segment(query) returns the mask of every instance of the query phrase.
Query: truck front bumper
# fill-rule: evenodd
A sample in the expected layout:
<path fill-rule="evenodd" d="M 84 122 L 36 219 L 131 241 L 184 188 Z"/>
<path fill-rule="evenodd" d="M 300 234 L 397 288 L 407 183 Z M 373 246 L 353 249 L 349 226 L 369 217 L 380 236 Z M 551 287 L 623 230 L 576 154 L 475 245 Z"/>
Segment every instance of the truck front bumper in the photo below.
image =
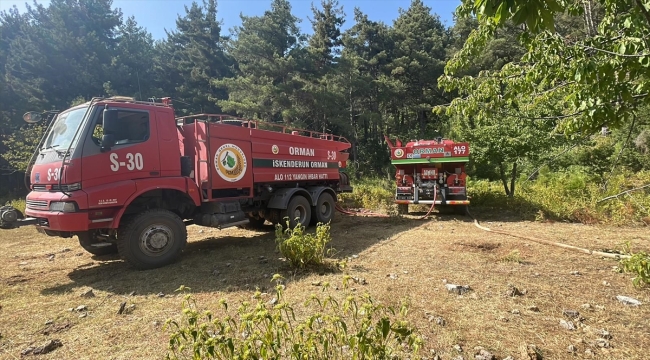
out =
<path fill-rule="evenodd" d="M 7 216 L 8 220 L 12 220 L 12 218 L 19 218 L 14 221 L 4 221 L 5 228 L 13 228 L 30 225 L 35 225 L 39 231 L 60 232 L 79 232 L 89 230 L 89 216 L 87 210 L 87 194 L 82 191 L 72 191 L 69 196 L 59 192 L 49 192 L 31 191 L 26 198 L 26 207 L 24 216 L 17 210 L 13 209 L 14 213 Z M 63 206 L 66 204 L 71 206 Z"/>
<path fill-rule="evenodd" d="M 89 224 L 88 215 L 86 212 L 64 213 L 65 212 L 48 211 L 26 210 L 26 214 L 31 217 L 24 219 L 27 220 L 32 220 L 37 227 L 49 230 L 68 232 L 80 232 L 89 230 Z"/>

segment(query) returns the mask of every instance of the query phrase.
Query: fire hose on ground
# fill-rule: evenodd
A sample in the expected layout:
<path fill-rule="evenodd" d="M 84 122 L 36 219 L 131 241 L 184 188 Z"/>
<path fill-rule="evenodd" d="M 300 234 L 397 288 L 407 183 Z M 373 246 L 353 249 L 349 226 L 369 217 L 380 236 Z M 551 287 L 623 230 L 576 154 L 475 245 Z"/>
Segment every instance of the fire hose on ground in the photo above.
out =
<path fill-rule="evenodd" d="M 356 212 L 348 210 L 343 208 L 336 202 L 335 209 L 343 214 L 356 216 L 357 215 L 364 215 L 374 217 L 390 217 L 390 215 L 383 214 L 369 211 L 360 213 L 361 212 Z M 424 219 L 429 216 L 434 209 L 437 196 L 436 191 L 434 191 L 434 197 L 433 202 L 427 213 L 424 216 L 417 218 L 419 220 Z"/>
<path fill-rule="evenodd" d="M 470 210 L 466 208 L 466 214 L 474 220 L 474 225 L 478 228 L 485 231 L 522 239 L 542 244 L 555 246 L 584 253 L 590 255 L 598 256 L 615 259 L 630 258 L 630 255 L 617 254 L 591 250 L 561 243 L 514 234 L 503 231 L 490 229 L 479 224 L 478 220 L 468 211 Z"/>
<path fill-rule="evenodd" d="M 551 241 L 524 236 L 498 230 L 494 230 L 481 225 L 478 220 L 470 213 L 468 208 L 465 208 L 466 213 L 473 221 L 475 226 L 481 230 L 494 233 L 526 240 L 542 244 L 554 246 L 584 253 L 590 255 L 616 259 L 629 258 L 631 257 L 629 255 L 617 254 L 591 250 L 588 249 Z M 358 214 L 374 217 L 391 217 L 388 215 L 379 213 L 371 212 L 358 213 L 344 209 L 337 203 L 335 209 L 343 214 L 352 215 L 360 215 Z M 434 200 L 428 212 L 424 216 L 415 218 L 419 220 L 424 219 L 430 215 L 435 206 L 436 196 L 436 192 L 434 192 Z"/>

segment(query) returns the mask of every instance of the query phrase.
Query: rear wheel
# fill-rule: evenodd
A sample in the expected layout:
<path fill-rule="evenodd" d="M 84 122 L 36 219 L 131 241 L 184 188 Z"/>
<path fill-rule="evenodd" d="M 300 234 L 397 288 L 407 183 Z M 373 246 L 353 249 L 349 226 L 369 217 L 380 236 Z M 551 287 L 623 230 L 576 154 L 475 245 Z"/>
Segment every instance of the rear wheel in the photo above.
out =
<path fill-rule="evenodd" d="M 402 215 L 407 215 L 409 212 L 409 204 L 398 204 L 398 213 Z"/>
<path fill-rule="evenodd" d="M 327 192 L 323 192 L 319 197 L 316 206 L 312 208 L 311 225 L 316 225 L 319 223 L 325 224 L 330 222 L 333 218 L 335 213 L 335 203 L 334 199 L 331 194 Z"/>
<path fill-rule="evenodd" d="M 100 256 L 105 255 L 114 254 L 118 252 L 117 244 L 114 242 L 110 242 L 104 237 L 100 236 L 100 232 L 96 230 L 92 230 L 76 234 L 79 240 L 79 243 L 82 248 L 88 252 L 94 255 Z"/>
<path fill-rule="evenodd" d="M 120 227 L 118 238 L 118 248 L 120 255 L 134 267 L 141 270 L 161 267 L 172 263 L 179 257 L 187 242 L 187 231 L 185 225 L 180 217 L 171 211 L 160 209 L 153 209 L 135 216 Z"/>
<path fill-rule="evenodd" d="M 295 195 L 290 201 L 286 209 L 281 211 L 281 218 L 282 224 L 286 229 L 286 217 L 288 217 L 289 223 L 289 227 L 293 229 L 299 223 L 304 227 L 308 227 L 311 220 L 311 205 L 305 197 L 301 195 Z"/>

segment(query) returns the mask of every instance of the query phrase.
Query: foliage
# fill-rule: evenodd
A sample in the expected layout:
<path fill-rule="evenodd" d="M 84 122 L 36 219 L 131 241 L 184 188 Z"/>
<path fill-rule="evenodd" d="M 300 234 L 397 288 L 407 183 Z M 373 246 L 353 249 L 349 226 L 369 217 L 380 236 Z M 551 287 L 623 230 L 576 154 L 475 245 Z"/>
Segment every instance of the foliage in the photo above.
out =
<path fill-rule="evenodd" d="M 291 6 L 287 0 L 273 0 L 270 9 L 261 16 L 252 17 L 241 15 L 242 25 L 235 28 L 232 40 L 227 43 L 228 51 L 236 62 L 236 76 L 232 78 L 212 78 L 212 85 L 228 90 L 228 99 L 218 100 L 218 105 L 227 111 L 235 112 L 244 116 L 274 122 L 283 122 L 292 123 L 296 117 L 294 107 L 299 99 L 301 85 L 297 75 L 304 66 L 304 40 L 297 25 L 298 19 L 291 14 Z"/>
<path fill-rule="evenodd" d="M 566 221 L 588 223 L 598 223 L 619 225 L 642 224 L 650 225 L 650 191 L 636 191 L 608 201 L 599 201 L 603 198 L 650 183 L 650 172 L 646 170 L 634 173 L 630 171 L 620 171 L 605 178 L 600 174 L 592 174 L 586 166 L 572 166 L 562 169 L 553 169 L 549 166 L 542 166 L 535 180 L 528 180 L 526 176 L 521 176 L 516 179 L 518 193 L 512 197 L 504 194 L 502 182 L 469 178 L 467 186 L 472 208 L 492 213 L 508 214 L 528 219 Z M 346 205 L 381 211 L 394 206 L 394 180 L 370 178 L 354 182 L 354 193 L 340 194 L 341 199 Z M 609 181 L 607 189 L 603 189 L 602 184 L 605 180 Z"/>
<path fill-rule="evenodd" d="M 644 252 L 633 253 L 630 249 L 629 241 L 624 244 L 625 254 L 630 255 L 630 258 L 624 258 L 620 260 L 621 270 L 625 272 L 633 273 L 636 275 L 633 280 L 634 286 L 639 287 L 650 284 L 650 255 Z"/>
<path fill-rule="evenodd" d="M 276 224 L 275 239 L 277 247 L 280 252 L 290 263 L 294 267 L 302 268 L 312 265 L 320 265 L 324 263 L 325 256 L 333 249 L 325 249 L 331 240 L 330 229 L 330 225 L 321 223 L 317 224 L 316 233 L 314 234 L 304 232 L 306 228 L 299 223 L 292 229 L 289 225 L 289 219 L 286 218 L 287 229 L 283 229 L 282 224 Z"/>
<path fill-rule="evenodd" d="M 395 182 L 387 179 L 373 178 L 364 178 L 351 182 L 354 189 L 353 193 L 343 193 L 339 195 L 340 200 L 348 206 L 383 211 L 391 210 L 394 206 L 395 186 Z"/>
<path fill-rule="evenodd" d="M 436 13 L 421 0 L 412 0 L 390 24 L 374 20 L 357 8 L 351 10 L 354 20 L 343 30 L 347 15 L 337 0 L 322 0 L 312 6 L 312 34 L 304 34 L 288 0 L 268 0 L 271 8 L 258 16 L 242 15 L 242 24 L 227 34 L 218 20 L 217 0 L 205 0 L 188 5 L 161 41 L 157 41 L 131 17 L 126 19 L 110 0 L 50 1 L 48 5 L 29 5 L 25 14 L 13 9 L 0 13 L 0 175 L 24 170 L 42 131 L 42 124 L 25 126 L 20 117 L 27 111 L 64 110 L 77 100 L 106 95 L 124 95 L 144 99 L 171 95 L 177 113 L 222 112 L 342 135 L 352 143 L 348 172 L 360 183 L 357 194 L 345 197 L 363 207 L 391 208 L 390 184 L 381 190 L 363 186 L 363 177 L 392 177 L 394 173 L 384 135 L 407 141 L 441 136 L 470 143 L 472 154 L 468 173 L 473 179 L 499 180 L 502 191 L 514 198 L 518 193 L 522 174 L 537 176 L 537 169 L 545 163 L 552 172 L 578 166 L 606 191 L 609 175 L 624 171 L 637 172 L 650 169 L 648 153 L 650 108 L 647 94 L 648 13 L 641 0 L 616 2 L 611 0 L 536 2 L 490 0 L 462 1 L 454 25 L 445 27 Z M 602 125 L 604 136 L 593 136 Z"/>
<path fill-rule="evenodd" d="M 596 1 L 566 0 L 540 1 L 464 0 L 456 13 L 461 17 L 476 16 L 478 27 L 472 31 L 463 47 L 448 63 L 439 81 L 447 91 L 458 91 L 458 96 L 446 109 L 447 114 L 486 119 L 507 116 L 513 116 L 534 121 L 557 121 L 556 131 L 567 134 L 591 133 L 605 125 L 612 128 L 617 128 L 633 121 L 639 104 L 648 104 L 648 91 L 650 87 L 646 70 L 650 64 L 650 50 L 647 43 L 650 21 L 647 1 L 622 1 L 604 0 Z M 483 71 L 477 76 L 456 76 L 457 72 L 465 67 L 475 55 L 480 53 L 499 28 L 512 24 L 524 28 L 518 40 L 527 50 L 523 57 L 492 71 Z M 567 15 L 584 17 L 584 32 L 578 36 L 559 25 Z"/>
<path fill-rule="evenodd" d="M 519 250 L 515 249 L 510 252 L 505 256 L 502 259 L 503 262 L 522 263 L 523 261 Z"/>
<path fill-rule="evenodd" d="M 601 199 L 638 186 L 650 182 L 650 174 L 646 171 L 635 174 L 624 172 L 613 175 L 609 178 L 609 186 L 605 192 L 596 177 L 578 168 L 572 168 L 562 172 L 547 172 L 544 168 L 540 172 L 540 176 L 534 181 L 519 180 L 520 196 L 516 196 L 512 201 L 504 201 L 498 194 L 498 187 L 495 183 L 491 184 L 483 181 L 474 182 L 468 186 L 473 205 L 514 211 L 541 219 L 564 220 L 589 223 L 632 224 L 645 223 L 650 207 L 650 197 L 643 191 L 636 192 L 620 198 L 608 201 L 600 202 Z"/>
<path fill-rule="evenodd" d="M 416 330 L 406 319 L 409 307 L 404 303 L 397 308 L 379 303 L 368 294 L 358 295 L 348 289 L 349 275 L 343 279 L 344 296 L 340 299 L 328 291 L 331 286 L 326 282 L 321 288 L 323 295 L 312 294 L 304 303 L 308 316 L 303 319 L 296 318 L 294 306 L 287 302 L 284 297 L 285 287 L 281 282 L 282 277 L 276 274 L 273 278 L 275 282 L 275 301 L 265 302 L 261 293 L 256 291 L 253 302 L 244 301 L 236 308 L 231 307 L 226 300 L 222 299 L 220 313 L 216 314 L 211 311 L 200 311 L 191 294 L 185 295 L 182 305 L 182 317 L 180 321 L 168 320 L 164 327 L 169 330 L 169 352 L 166 359 L 192 358 L 197 359 L 338 359 L 344 358 L 363 359 L 385 359 L 410 357 L 418 355 L 422 341 Z M 177 291 L 189 291 L 187 287 L 181 286 Z"/>
<path fill-rule="evenodd" d="M 222 109 L 214 103 L 227 97 L 226 92 L 213 86 L 210 81 L 215 78 L 228 78 L 232 76 L 232 59 L 225 49 L 229 37 L 222 35 L 221 25 L 217 19 L 217 0 L 203 0 L 202 6 L 194 1 L 189 9 L 186 5 L 184 17 L 179 16 L 176 21 L 176 29 L 167 33 L 167 39 L 158 44 L 154 49 L 157 55 L 154 60 L 154 74 L 161 83 L 162 95 L 171 97 L 178 100 L 175 104 L 176 111 L 184 115 L 191 113 L 219 113 Z"/>

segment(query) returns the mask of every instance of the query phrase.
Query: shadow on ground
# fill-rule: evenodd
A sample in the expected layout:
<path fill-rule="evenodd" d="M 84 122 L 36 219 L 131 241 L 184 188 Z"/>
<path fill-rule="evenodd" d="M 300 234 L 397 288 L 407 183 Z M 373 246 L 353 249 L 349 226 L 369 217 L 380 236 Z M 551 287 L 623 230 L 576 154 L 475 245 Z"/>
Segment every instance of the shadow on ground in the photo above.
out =
<path fill-rule="evenodd" d="M 116 255 L 94 257 L 93 261 L 78 267 L 67 274 L 71 282 L 44 289 L 40 292 L 44 295 L 60 294 L 85 288 L 90 288 L 111 293 L 125 295 L 134 292 L 140 295 L 172 294 L 181 284 L 190 287 L 193 292 L 227 292 L 256 289 L 267 290 L 272 286 L 271 279 L 274 273 L 278 273 L 284 276 L 288 285 L 294 280 L 338 270 L 334 267 L 297 271 L 289 267 L 288 263 L 282 259 L 276 248 L 272 225 L 265 231 L 254 232 L 242 230 L 224 231 L 222 236 L 216 231 L 205 230 L 215 235 L 203 237 L 196 229 L 189 232 L 197 235 L 192 236 L 181 258 L 175 263 L 163 268 L 141 271 L 135 270 Z M 359 253 L 380 242 L 429 222 L 431 218 L 423 220 L 408 218 L 391 218 L 348 216 L 339 214 L 331 225 L 332 245 L 335 250 L 331 257 L 339 260 Z M 468 218 L 464 221 L 472 221 Z"/>

